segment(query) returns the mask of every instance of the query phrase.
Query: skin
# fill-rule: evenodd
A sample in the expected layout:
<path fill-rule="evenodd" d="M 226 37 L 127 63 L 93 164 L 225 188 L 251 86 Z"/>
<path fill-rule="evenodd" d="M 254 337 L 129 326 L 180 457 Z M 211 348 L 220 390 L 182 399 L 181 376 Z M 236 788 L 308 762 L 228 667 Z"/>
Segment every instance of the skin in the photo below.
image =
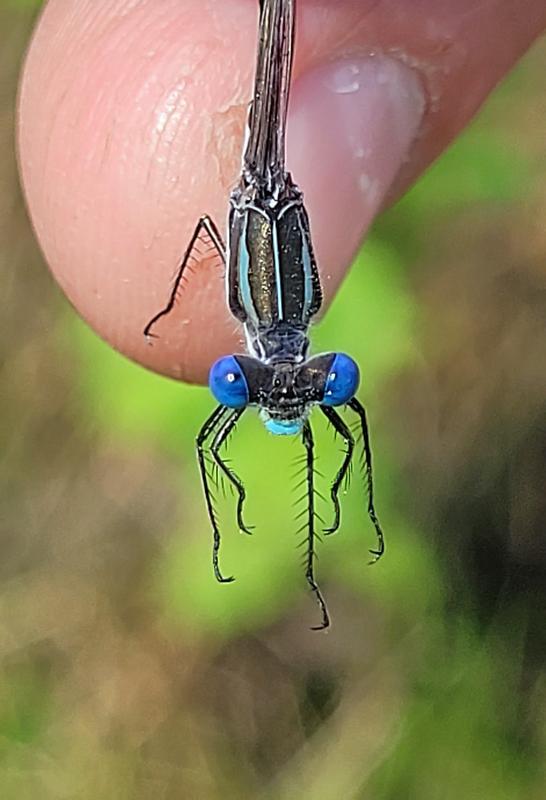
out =
<path fill-rule="evenodd" d="M 221 266 L 207 255 L 189 279 L 172 325 L 152 347 L 141 336 L 145 324 L 166 302 L 173 275 L 199 216 L 209 212 L 223 232 L 229 193 L 237 178 L 255 60 L 257 3 L 249 0 L 50 0 L 38 23 L 23 72 L 19 108 L 19 156 L 23 184 L 32 221 L 50 268 L 73 304 L 95 330 L 121 352 L 155 370 L 183 380 L 204 382 L 213 358 L 240 349 L 241 334 L 226 310 Z M 288 165 L 305 194 L 327 300 L 332 297 L 373 217 L 407 188 L 467 124 L 494 87 L 546 26 L 546 3 L 535 0 L 511 0 L 299 0 L 297 44 L 289 120 Z M 366 59 L 370 53 L 389 55 L 419 85 L 423 100 L 417 121 L 403 145 L 388 139 L 388 125 L 370 140 L 369 163 L 379 165 L 373 192 L 351 185 L 355 156 L 341 136 L 326 136 L 321 122 L 332 116 L 331 108 L 322 108 L 321 72 L 348 59 Z M 369 114 L 370 126 L 381 117 L 382 94 L 375 92 Z"/>

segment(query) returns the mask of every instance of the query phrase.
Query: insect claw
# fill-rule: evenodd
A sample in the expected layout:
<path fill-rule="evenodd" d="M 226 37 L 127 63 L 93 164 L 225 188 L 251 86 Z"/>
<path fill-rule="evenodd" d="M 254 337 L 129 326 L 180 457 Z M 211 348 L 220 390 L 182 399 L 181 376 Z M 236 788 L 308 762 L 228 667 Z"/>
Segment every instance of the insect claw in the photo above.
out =
<path fill-rule="evenodd" d="M 226 583 L 230 583 L 235 581 L 235 577 L 234 576 L 224 577 L 218 574 L 216 576 L 218 582 L 223 584 Z"/>
<path fill-rule="evenodd" d="M 239 528 L 241 532 L 246 534 L 249 535 L 253 535 L 254 529 L 255 531 L 255 526 L 252 526 L 240 525 Z"/>
<path fill-rule="evenodd" d="M 372 560 L 368 562 L 370 566 L 376 563 L 377 563 L 382 556 L 383 554 L 383 550 L 374 550 L 372 549 L 368 552 L 373 556 Z"/>

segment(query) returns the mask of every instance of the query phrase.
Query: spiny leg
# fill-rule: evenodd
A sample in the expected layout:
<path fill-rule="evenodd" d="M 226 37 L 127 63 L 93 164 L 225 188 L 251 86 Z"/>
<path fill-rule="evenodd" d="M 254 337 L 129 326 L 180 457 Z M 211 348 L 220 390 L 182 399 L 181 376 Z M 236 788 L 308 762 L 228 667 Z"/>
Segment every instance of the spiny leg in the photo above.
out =
<path fill-rule="evenodd" d="M 302 438 L 306 451 L 306 464 L 308 499 L 308 508 L 306 572 L 306 579 L 316 599 L 322 614 L 322 620 L 320 625 L 310 628 L 314 630 L 322 630 L 329 627 L 330 622 L 326 604 L 314 576 L 314 564 L 315 554 L 314 550 L 315 530 L 315 521 L 316 517 L 315 508 L 314 467 L 314 442 L 310 423 L 306 421 L 303 427 Z"/>
<path fill-rule="evenodd" d="M 376 563 L 383 554 L 385 550 L 384 536 L 374 507 L 373 478 L 372 465 L 372 456 L 369 433 L 367 422 L 365 409 L 362 405 L 356 398 L 352 398 L 347 405 L 359 416 L 362 433 L 364 452 L 364 462 L 368 493 L 368 514 L 376 531 L 377 541 L 377 548 L 369 551 L 374 557 L 370 563 Z"/>
<path fill-rule="evenodd" d="M 219 405 L 203 425 L 196 439 L 196 446 L 199 466 L 208 515 L 213 531 L 213 568 L 216 579 L 222 583 L 233 582 L 233 577 L 224 578 L 221 573 L 219 565 L 219 555 L 221 536 L 215 511 L 213 497 L 210 485 L 210 479 L 207 470 L 205 447 L 207 440 L 211 435 L 216 434 L 217 430 L 225 421 L 225 416 L 230 410 L 225 406 Z"/>
<path fill-rule="evenodd" d="M 237 511 L 237 520 L 240 530 L 248 534 L 252 534 L 252 529 L 245 525 L 243 516 L 244 504 L 246 497 L 246 491 L 243 483 L 236 473 L 230 468 L 220 455 L 219 450 L 235 427 L 242 414 L 245 409 L 236 409 L 222 424 L 215 436 L 210 449 L 215 462 L 223 473 L 234 487 L 238 494 Z"/>
<path fill-rule="evenodd" d="M 353 457 L 355 441 L 353 436 L 348 427 L 340 416 L 333 408 L 326 406 L 320 406 L 320 408 L 332 425 L 334 429 L 343 439 L 346 446 L 345 455 L 342 463 L 331 486 L 331 497 L 334 507 L 334 521 L 332 526 L 324 530 L 325 534 L 331 534 L 335 532 L 339 529 L 341 517 L 339 498 L 339 492 L 341 485 L 346 477 Z"/>
<path fill-rule="evenodd" d="M 172 290 L 167 305 L 150 320 L 146 326 L 143 333 L 149 339 L 157 337 L 151 332 L 154 325 L 161 317 L 165 316 L 171 312 L 175 305 L 179 289 L 184 273 L 191 258 L 195 247 L 201 236 L 203 231 L 207 234 L 211 241 L 214 248 L 225 265 L 225 246 L 221 236 L 214 222 L 208 215 L 204 215 L 199 220 L 187 248 L 176 276 Z"/>

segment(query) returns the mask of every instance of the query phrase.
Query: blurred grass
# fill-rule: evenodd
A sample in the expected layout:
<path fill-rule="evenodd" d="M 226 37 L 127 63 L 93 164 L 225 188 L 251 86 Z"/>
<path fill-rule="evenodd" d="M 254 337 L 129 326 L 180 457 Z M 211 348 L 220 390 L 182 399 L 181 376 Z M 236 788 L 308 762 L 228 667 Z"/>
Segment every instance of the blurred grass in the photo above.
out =
<path fill-rule="evenodd" d="M 213 405 L 207 391 L 151 375 L 109 349 L 55 297 L 32 246 L 20 203 L 15 209 L 22 252 L 13 251 L 13 219 L 2 219 L 1 267 L 12 316 L 3 339 L 10 371 L 3 379 L 5 547 L 0 602 L 0 796 L 62 798 L 361 798 L 365 800 L 541 800 L 545 795 L 546 714 L 537 584 L 544 583 L 543 562 L 517 538 L 528 527 L 535 541 L 544 533 L 533 478 L 543 495 L 543 460 L 529 472 L 518 458 L 518 437 L 540 440 L 543 431 L 540 380 L 545 364 L 529 349 L 514 344 L 515 360 L 496 362 L 503 340 L 492 324 L 498 313 L 511 336 L 532 316 L 526 297 L 539 298 L 543 269 L 540 235 L 526 234 L 527 217 L 546 211 L 540 195 L 545 171 L 543 133 L 521 122 L 527 107 L 546 107 L 542 80 L 546 48 L 537 47 L 496 94 L 481 117 L 403 200 L 379 221 L 331 309 L 313 332 L 314 350 L 344 348 L 359 360 L 372 429 L 378 506 L 387 536 L 387 555 L 378 567 L 367 569 L 367 549 L 373 542 L 357 474 L 345 501 L 342 531 L 319 545 L 319 575 L 333 611 L 335 628 L 324 638 L 308 632 L 317 612 L 306 591 L 294 534 L 292 478 L 299 443 L 269 438 L 255 418 L 241 424 L 230 453 L 249 488 L 248 519 L 257 526 L 252 538 L 236 532 L 231 497 L 222 502 L 224 571 L 238 576 L 233 586 L 216 585 L 210 566 L 210 537 L 193 452 L 194 435 Z M 340 457 L 330 432 L 318 426 L 322 470 L 329 475 Z M 517 517 L 517 497 L 500 478 L 489 487 L 483 476 L 505 474 L 521 474 L 527 504 Z M 513 268 L 530 283 L 520 295 L 510 282 L 506 311 L 497 285 Z M 536 368 L 537 404 L 517 386 L 528 358 Z M 482 361 L 480 324 L 495 331 L 494 346 Z M 509 394 L 508 422 L 517 404 L 518 426 L 505 425 L 502 403 Z M 479 393 L 498 372 L 503 382 L 484 400 Z M 11 161 L 3 191 L 16 192 Z M 521 242 L 512 265 L 509 241 Z M 257 451 L 268 472 L 255 468 Z M 10 271 L 13 260 L 24 265 L 16 275 Z M 19 322 L 36 310 L 23 332 Z M 464 425 L 456 425 L 460 402 Z M 489 425 L 497 448 L 488 445 Z"/>

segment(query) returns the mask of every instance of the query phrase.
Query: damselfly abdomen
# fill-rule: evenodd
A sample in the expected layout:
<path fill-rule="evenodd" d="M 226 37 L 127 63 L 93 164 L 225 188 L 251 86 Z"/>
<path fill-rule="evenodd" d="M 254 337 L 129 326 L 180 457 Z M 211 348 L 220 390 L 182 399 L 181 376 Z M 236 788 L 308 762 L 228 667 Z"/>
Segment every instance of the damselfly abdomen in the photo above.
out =
<path fill-rule="evenodd" d="M 349 472 L 357 441 L 336 408 L 345 406 L 357 415 L 364 458 L 368 513 L 376 531 L 377 545 L 371 552 L 375 562 L 384 552 L 384 538 L 374 509 L 371 452 L 365 409 L 355 396 L 359 383 L 359 369 L 351 357 L 342 353 L 326 353 L 309 357 L 308 329 L 322 302 L 321 286 L 312 246 L 309 223 L 301 192 L 285 169 L 285 127 L 291 77 L 295 22 L 295 0 L 261 0 L 258 54 L 253 99 L 250 108 L 241 177 L 230 198 L 227 248 L 214 222 L 207 215 L 201 218 L 184 256 L 167 305 L 145 326 L 145 335 L 152 338 L 155 324 L 174 308 L 184 272 L 199 241 L 206 237 L 226 265 L 226 293 L 230 311 L 243 327 L 248 353 L 222 356 L 210 369 L 209 386 L 219 405 L 202 427 L 197 439 L 197 452 L 207 508 L 214 536 L 213 563 L 215 576 L 221 583 L 234 580 L 222 575 L 219 564 L 221 533 L 214 508 L 212 486 L 214 479 L 207 466 L 207 456 L 237 492 L 237 524 L 243 532 L 251 533 L 244 520 L 245 487 L 241 479 L 223 457 L 220 450 L 247 408 L 256 406 L 267 429 L 274 434 L 301 436 L 306 455 L 307 517 L 306 579 L 321 609 L 321 622 L 314 629 L 328 628 L 329 614 L 314 575 L 317 514 L 315 508 L 315 444 L 308 414 L 317 406 L 346 444 L 343 461 L 331 485 L 330 495 L 334 511 L 333 524 L 324 532 L 333 533 L 340 527 L 340 489 Z"/>

